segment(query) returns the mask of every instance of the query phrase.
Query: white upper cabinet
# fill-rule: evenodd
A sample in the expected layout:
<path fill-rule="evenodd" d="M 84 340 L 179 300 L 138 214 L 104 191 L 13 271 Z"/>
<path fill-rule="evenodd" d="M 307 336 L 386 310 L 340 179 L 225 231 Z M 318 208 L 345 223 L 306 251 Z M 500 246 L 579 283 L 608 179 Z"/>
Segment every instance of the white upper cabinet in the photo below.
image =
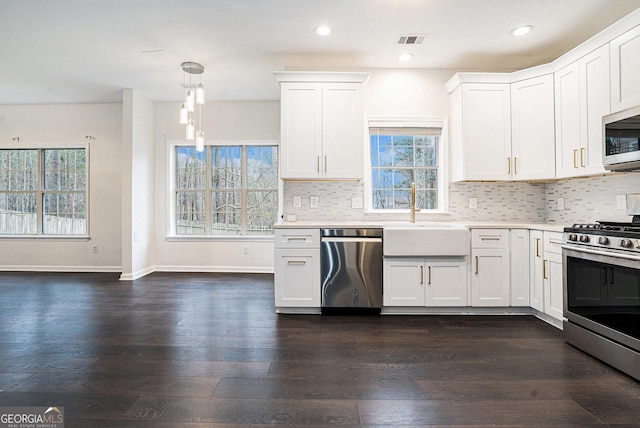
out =
<path fill-rule="evenodd" d="M 509 80 L 509 75 L 502 74 L 470 75 L 474 82 L 463 82 L 469 77 L 459 74 L 461 82 L 451 93 L 451 168 L 453 181 L 508 180 L 534 180 L 555 178 L 554 96 L 553 75 L 549 74 L 511 83 L 503 83 Z M 484 78 L 487 83 L 476 83 Z M 454 78 L 450 83 L 456 84 Z"/>
<path fill-rule="evenodd" d="M 363 179 L 364 136 L 363 85 L 369 75 L 365 73 L 276 73 L 276 77 L 281 84 L 281 163 L 280 176 L 284 179 Z"/>
<path fill-rule="evenodd" d="M 554 83 L 553 74 L 548 74 L 542 76 L 511 83 L 511 120 L 512 146 L 510 164 L 511 178 L 517 180 L 555 179 Z"/>
<path fill-rule="evenodd" d="M 605 173 L 602 163 L 602 116 L 610 113 L 609 66 L 609 46 L 605 45 L 555 73 L 556 154 L 556 177 L 560 178 Z"/>
<path fill-rule="evenodd" d="M 555 89 L 556 93 L 555 102 L 556 126 L 556 172 L 558 177 L 566 177 L 577 175 L 578 171 L 578 153 L 580 145 L 580 109 L 578 108 L 580 100 L 580 82 L 579 63 L 575 62 L 559 71 L 555 75 Z"/>
<path fill-rule="evenodd" d="M 584 57 L 580 61 L 581 84 L 580 89 L 582 102 L 580 103 L 581 115 L 585 122 L 581 127 L 581 149 L 580 166 L 582 174 L 599 174 L 605 172 L 602 159 L 603 151 L 603 130 L 602 117 L 611 113 L 610 76 L 610 63 L 609 46 L 605 45 Z"/>
<path fill-rule="evenodd" d="M 451 168 L 453 181 L 474 180 L 511 180 L 511 106 L 510 85 L 502 83 L 462 83 L 451 95 Z"/>
<path fill-rule="evenodd" d="M 281 86 L 281 169 L 280 174 L 282 178 L 320 178 L 320 156 L 322 152 L 322 85 L 318 83 L 293 83 L 283 82 Z"/>
<path fill-rule="evenodd" d="M 616 112 L 628 108 L 640 105 L 640 26 L 637 26 L 611 41 L 610 45 L 611 51 L 611 108 L 612 112 Z"/>

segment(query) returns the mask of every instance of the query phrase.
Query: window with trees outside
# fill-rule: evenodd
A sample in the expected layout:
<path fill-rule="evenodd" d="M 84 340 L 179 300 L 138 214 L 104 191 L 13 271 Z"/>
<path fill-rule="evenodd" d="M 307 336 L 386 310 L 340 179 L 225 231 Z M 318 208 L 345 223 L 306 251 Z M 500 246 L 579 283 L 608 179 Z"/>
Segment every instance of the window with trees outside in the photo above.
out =
<path fill-rule="evenodd" d="M 86 236 L 88 232 L 87 225 L 87 187 L 88 165 L 86 148 L 62 148 L 58 149 L 0 149 L 0 235 L 43 235 Z"/>
<path fill-rule="evenodd" d="M 440 152 L 441 128 L 421 127 L 370 127 L 371 181 L 370 201 L 372 210 L 397 210 L 410 209 L 411 197 L 411 185 L 415 182 L 416 196 L 416 208 L 423 210 L 438 210 L 440 197 Z"/>
<path fill-rule="evenodd" d="M 194 146 L 175 146 L 174 210 L 175 214 L 175 234 L 181 236 L 249 236 L 272 235 L 277 215 L 278 193 L 278 151 L 276 145 L 231 145 L 227 146 L 206 146 L 204 151 L 198 153 Z"/>

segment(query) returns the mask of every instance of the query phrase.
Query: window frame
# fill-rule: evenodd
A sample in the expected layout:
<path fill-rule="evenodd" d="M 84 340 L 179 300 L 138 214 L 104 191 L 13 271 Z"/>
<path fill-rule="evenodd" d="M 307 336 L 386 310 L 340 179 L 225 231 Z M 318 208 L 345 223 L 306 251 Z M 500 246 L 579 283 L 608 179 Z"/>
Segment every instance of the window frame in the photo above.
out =
<path fill-rule="evenodd" d="M 194 147 L 193 142 L 183 141 L 170 141 L 167 145 L 168 154 L 167 159 L 167 166 L 169 182 L 166 187 L 168 192 L 167 197 L 168 204 L 167 215 L 167 241 L 273 241 L 273 235 L 208 235 L 204 234 L 192 235 L 177 234 L 175 221 L 176 211 L 176 149 L 179 147 Z M 278 140 L 214 140 L 212 141 L 205 141 L 205 147 L 216 146 L 275 146 L 278 150 L 278 156 L 281 156 L 280 149 L 280 145 Z M 279 176 L 279 161 L 278 163 L 278 173 L 276 190 L 278 197 L 276 216 L 279 215 L 282 191 L 282 181 Z M 246 223 L 246 210 L 241 213 L 243 227 Z M 207 207 L 206 221 L 209 221 L 210 215 L 210 207 Z M 239 189 L 243 194 L 243 199 L 246 191 L 252 189 Z M 207 174 L 207 181 L 211 180 L 210 172 L 208 169 Z M 245 150 L 242 150 L 243 161 L 244 163 Z M 204 190 L 210 192 L 212 188 L 208 188 Z M 211 161 L 207 158 L 207 165 Z"/>
<path fill-rule="evenodd" d="M 90 144 L 61 144 L 22 145 L 0 145 L 0 150 L 35 150 L 38 152 L 37 159 L 38 165 L 37 188 L 34 192 L 29 191 L 24 193 L 35 193 L 36 197 L 36 233 L 28 234 L 0 234 L 0 239 L 26 239 L 49 240 L 89 240 L 91 235 L 90 219 L 91 207 L 90 190 L 91 186 L 90 181 L 91 162 L 90 149 Z M 86 211 L 86 234 L 46 234 L 43 232 L 44 208 L 44 203 L 43 199 L 46 194 L 59 193 L 59 192 L 44 189 L 44 166 L 43 159 L 45 151 L 58 150 L 79 150 L 77 149 L 85 150 L 85 187 L 84 191 Z M 68 191 L 62 191 L 63 194 Z"/>
<path fill-rule="evenodd" d="M 372 174 L 370 128 L 440 128 L 441 132 L 437 156 L 438 166 L 437 170 L 438 178 L 437 190 L 438 194 L 438 209 L 420 210 L 420 215 L 427 215 L 444 214 L 449 212 L 449 205 L 448 191 L 449 187 L 448 164 L 448 120 L 444 117 L 427 117 L 397 118 L 383 116 L 385 117 L 368 117 L 366 121 L 366 138 L 364 154 L 365 175 L 364 184 L 364 201 L 365 213 L 372 214 L 390 214 L 409 213 L 411 209 L 373 209 L 372 184 Z"/>

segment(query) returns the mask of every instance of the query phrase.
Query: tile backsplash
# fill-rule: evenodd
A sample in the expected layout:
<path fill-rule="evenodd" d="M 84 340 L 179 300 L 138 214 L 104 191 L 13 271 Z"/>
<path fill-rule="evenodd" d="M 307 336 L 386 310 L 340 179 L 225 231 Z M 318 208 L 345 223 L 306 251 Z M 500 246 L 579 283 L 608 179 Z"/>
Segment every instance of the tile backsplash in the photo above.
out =
<path fill-rule="evenodd" d="M 626 209 L 617 207 L 617 196 L 632 193 L 640 193 L 640 173 L 633 173 L 615 174 L 597 177 L 568 179 L 546 185 L 546 209 L 547 221 L 563 224 L 584 223 L 602 220 L 627 222 L 631 219 L 626 213 Z M 565 209 L 559 209 L 557 200 L 561 198 Z"/>
<path fill-rule="evenodd" d="M 458 221 L 471 221 L 550 222 L 564 224 L 602 220 L 629 221 L 626 210 L 617 207 L 617 196 L 629 193 L 640 193 L 640 173 L 627 173 L 595 177 L 570 179 L 549 183 L 497 182 L 473 182 L 451 183 L 449 187 L 449 213 L 445 215 L 417 214 L 417 221 L 441 220 Z M 408 220 L 408 213 L 383 214 L 379 213 L 366 213 L 363 208 L 352 208 L 353 199 L 364 199 L 364 186 L 362 182 L 345 181 L 335 182 L 307 182 L 285 181 L 283 194 L 284 215 L 294 214 L 298 221 L 315 221 Z M 318 198 L 318 208 L 310 208 L 311 196 Z M 294 207 L 293 196 L 300 196 L 300 207 Z M 470 209 L 470 198 L 475 198 L 478 207 Z"/>

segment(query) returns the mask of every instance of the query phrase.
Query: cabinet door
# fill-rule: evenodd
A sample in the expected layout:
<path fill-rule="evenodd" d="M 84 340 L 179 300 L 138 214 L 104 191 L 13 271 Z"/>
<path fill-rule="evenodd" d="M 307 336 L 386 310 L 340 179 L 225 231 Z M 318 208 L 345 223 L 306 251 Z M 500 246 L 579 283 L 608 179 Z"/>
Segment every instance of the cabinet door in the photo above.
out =
<path fill-rule="evenodd" d="M 428 260 L 426 262 L 425 283 L 426 281 L 426 305 L 432 307 L 456 307 L 467 306 L 467 278 L 468 272 L 466 260 Z"/>
<path fill-rule="evenodd" d="M 580 64 L 575 62 L 555 73 L 555 107 L 556 129 L 556 174 L 557 178 L 578 176 L 580 142 L 581 132 L 580 109 Z"/>
<path fill-rule="evenodd" d="M 519 180 L 544 179 L 555 178 L 555 129 L 554 106 L 554 80 L 552 74 L 546 75 L 511 84 L 512 165 L 511 166 L 512 178 Z"/>
<path fill-rule="evenodd" d="M 323 151 L 321 164 L 323 177 L 331 179 L 363 179 L 364 130 L 362 84 L 358 83 L 323 83 L 323 124 L 322 129 Z"/>
<path fill-rule="evenodd" d="M 580 59 L 580 104 L 582 123 L 581 129 L 582 133 L 579 158 L 580 172 L 584 175 L 600 174 L 605 172 L 602 162 L 603 130 L 601 118 L 611 112 L 610 103 L 610 65 L 609 46 L 606 45 Z"/>
<path fill-rule="evenodd" d="M 275 290 L 275 307 L 321 307 L 320 260 L 320 249 L 275 249 L 275 272 L 274 276 Z"/>
<path fill-rule="evenodd" d="M 400 259 L 391 259 L 385 258 L 383 264 L 383 306 L 425 306 L 425 267 L 423 259 L 404 258 Z"/>
<path fill-rule="evenodd" d="M 462 130 L 464 165 L 464 180 L 510 180 L 511 142 L 510 91 L 510 84 L 463 84 L 462 91 Z"/>
<path fill-rule="evenodd" d="M 532 230 L 530 233 L 530 306 L 535 309 L 544 313 L 543 270 L 544 261 L 543 256 L 543 235 L 542 231 Z"/>
<path fill-rule="evenodd" d="M 562 271 L 562 254 L 545 252 L 544 281 L 544 287 L 545 313 L 559 320 L 563 320 L 563 294 Z"/>
<path fill-rule="evenodd" d="M 281 86 L 281 148 L 280 152 L 281 164 L 280 176 L 284 179 L 302 179 L 319 178 L 321 173 L 322 127 L 322 85 L 318 83 L 295 83 L 283 82 Z"/>
<path fill-rule="evenodd" d="M 510 304 L 514 307 L 526 307 L 530 306 L 529 262 L 529 230 L 516 229 L 518 230 L 511 230 L 510 241 L 510 248 L 511 258 L 510 262 L 511 270 L 511 289 Z"/>
<path fill-rule="evenodd" d="M 471 289 L 472 306 L 502 306 L 506 307 L 510 305 L 510 283 L 509 260 L 509 249 L 472 249 L 473 263 L 473 270 L 471 278 Z"/>
<path fill-rule="evenodd" d="M 610 45 L 611 53 L 611 110 L 614 112 L 640 105 L 640 74 L 640 26 L 638 26 L 611 41 Z"/>

